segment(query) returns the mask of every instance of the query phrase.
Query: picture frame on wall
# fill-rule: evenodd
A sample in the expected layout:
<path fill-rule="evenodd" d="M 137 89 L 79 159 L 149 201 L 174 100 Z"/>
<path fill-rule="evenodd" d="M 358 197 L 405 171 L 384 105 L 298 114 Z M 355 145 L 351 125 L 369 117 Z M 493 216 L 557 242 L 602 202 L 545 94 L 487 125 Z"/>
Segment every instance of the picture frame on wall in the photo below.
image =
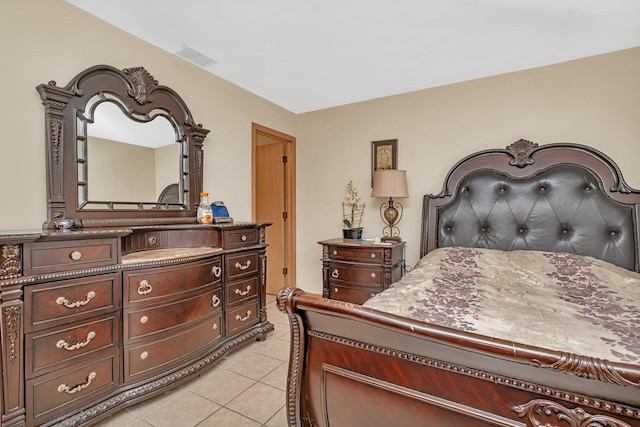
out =
<path fill-rule="evenodd" d="M 371 182 L 371 186 L 373 187 L 374 174 L 377 169 L 397 169 L 397 147 L 398 139 L 389 139 L 391 140 L 372 141 L 372 159 Z"/>

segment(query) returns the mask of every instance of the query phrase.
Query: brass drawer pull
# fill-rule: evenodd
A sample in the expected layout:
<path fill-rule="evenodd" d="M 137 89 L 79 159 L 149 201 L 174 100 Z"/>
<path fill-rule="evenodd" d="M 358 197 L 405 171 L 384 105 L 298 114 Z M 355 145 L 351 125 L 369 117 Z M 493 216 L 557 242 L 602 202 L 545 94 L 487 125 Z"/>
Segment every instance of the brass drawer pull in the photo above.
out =
<path fill-rule="evenodd" d="M 144 324 L 148 323 L 149 319 L 148 316 L 142 316 L 140 319 L 140 323 Z"/>
<path fill-rule="evenodd" d="M 96 337 L 96 332 L 90 331 L 87 335 L 86 341 L 81 342 L 71 345 L 64 340 L 59 340 L 56 344 L 57 349 L 63 349 L 70 351 L 77 350 L 89 344 L 91 340 Z"/>
<path fill-rule="evenodd" d="M 142 280 L 139 285 L 137 289 L 138 294 L 141 295 L 145 295 L 151 293 L 153 289 L 152 287 L 147 280 Z"/>
<path fill-rule="evenodd" d="M 335 256 L 338 254 L 337 250 L 334 250 L 332 254 Z"/>
<path fill-rule="evenodd" d="M 142 360 L 146 360 L 148 358 L 149 354 L 147 351 L 145 351 L 141 353 L 140 358 Z"/>
<path fill-rule="evenodd" d="M 339 292 L 339 288 L 335 287 L 337 288 L 334 288 L 334 292 L 337 293 Z"/>
<path fill-rule="evenodd" d="M 371 278 L 375 279 L 376 278 L 376 274 L 375 273 L 371 273 Z"/>
<path fill-rule="evenodd" d="M 339 277 L 339 273 L 337 269 L 333 269 L 335 270 L 331 273 L 331 275 L 333 278 L 337 278 Z"/>
<path fill-rule="evenodd" d="M 87 293 L 87 298 L 83 301 L 78 301 L 70 302 L 65 298 L 61 296 L 56 299 L 56 303 L 59 305 L 63 305 L 68 308 L 77 308 L 83 306 L 87 304 L 94 298 L 95 298 L 96 294 L 94 291 L 91 291 Z"/>
<path fill-rule="evenodd" d="M 81 259 L 82 257 L 82 253 L 79 251 L 74 251 L 70 253 L 70 258 L 76 261 Z"/>
<path fill-rule="evenodd" d="M 240 239 L 241 239 L 242 242 L 245 242 L 247 239 L 246 235 L 242 235 Z"/>
<path fill-rule="evenodd" d="M 222 270 L 220 266 L 213 266 L 212 271 L 212 275 L 213 273 L 214 277 L 219 278 L 221 275 Z"/>
<path fill-rule="evenodd" d="M 214 323 L 212 327 L 213 330 L 217 330 L 218 328 L 218 324 L 216 323 Z"/>
<path fill-rule="evenodd" d="M 250 310 L 248 310 L 246 316 L 243 317 L 239 315 L 236 315 L 235 319 L 242 322 L 245 321 L 250 318 L 251 314 L 252 314 Z"/>
<path fill-rule="evenodd" d="M 235 267 L 243 271 L 248 269 L 251 265 L 251 260 L 247 260 L 246 264 L 244 265 L 243 265 L 238 262 L 235 265 Z"/>
<path fill-rule="evenodd" d="M 245 296 L 246 295 L 252 290 L 251 285 L 247 285 L 245 291 L 241 291 L 240 289 L 235 289 L 235 293 L 241 296 Z"/>
<path fill-rule="evenodd" d="M 64 392 L 68 394 L 73 394 L 82 390 L 88 387 L 97 376 L 96 372 L 92 372 L 88 375 L 87 380 L 87 382 L 83 384 L 77 385 L 77 386 L 73 388 L 69 388 L 66 384 L 60 384 L 57 389 L 58 392 Z"/>
<path fill-rule="evenodd" d="M 373 259 L 377 258 L 376 257 L 376 254 L 375 253 L 371 253 L 370 257 Z"/>
<path fill-rule="evenodd" d="M 213 295 L 212 300 L 212 306 L 214 307 L 218 307 L 220 305 L 221 301 L 221 300 L 217 295 Z"/>

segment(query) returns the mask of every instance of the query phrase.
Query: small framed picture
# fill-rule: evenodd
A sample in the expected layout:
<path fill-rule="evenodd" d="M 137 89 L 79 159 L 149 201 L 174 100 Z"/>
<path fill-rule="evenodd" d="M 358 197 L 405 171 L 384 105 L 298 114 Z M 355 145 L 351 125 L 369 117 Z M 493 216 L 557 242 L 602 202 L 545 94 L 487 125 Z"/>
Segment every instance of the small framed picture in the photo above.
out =
<path fill-rule="evenodd" d="M 372 188 L 373 186 L 373 182 L 374 172 L 379 169 L 397 169 L 397 139 L 391 139 L 393 140 L 372 141 L 372 160 L 371 183 Z"/>

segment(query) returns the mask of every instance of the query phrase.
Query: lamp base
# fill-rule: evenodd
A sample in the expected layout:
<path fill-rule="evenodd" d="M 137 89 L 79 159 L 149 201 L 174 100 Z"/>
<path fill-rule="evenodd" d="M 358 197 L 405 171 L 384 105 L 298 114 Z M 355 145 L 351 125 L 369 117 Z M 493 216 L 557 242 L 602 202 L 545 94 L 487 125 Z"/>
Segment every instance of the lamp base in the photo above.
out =
<path fill-rule="evenodd" d="M 386 242 L 402 242 L 402 240 L 399 236 L 389 237 L 391 236 L 386 236 L 381 238 L 381 241 Z"/>

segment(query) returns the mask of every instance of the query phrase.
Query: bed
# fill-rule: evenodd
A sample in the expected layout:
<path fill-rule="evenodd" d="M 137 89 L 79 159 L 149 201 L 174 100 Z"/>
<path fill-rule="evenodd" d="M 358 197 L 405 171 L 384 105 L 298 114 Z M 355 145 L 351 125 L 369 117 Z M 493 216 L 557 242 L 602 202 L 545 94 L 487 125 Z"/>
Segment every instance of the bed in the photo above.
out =
<path fill-rule="evenodd" d="M 640 193 L 626 184 L 617 165 L 605 154 L 584 145 L 565 143 L 540 145 L 521 139 L 502 150 L 485 150 L 466 157 L 452 167 L 439 194 L 424 196 L 420 261 L 403 279 L 361 305 L 321 298 L 293 287 L 282 288 L 277 296 L 278 308 L 289 316 L 292 335 L 287 391 L 287 411 L 289 426 L 570 426 L 609 427 L 640 426 L 640 282 L 638 254 Z"/>

